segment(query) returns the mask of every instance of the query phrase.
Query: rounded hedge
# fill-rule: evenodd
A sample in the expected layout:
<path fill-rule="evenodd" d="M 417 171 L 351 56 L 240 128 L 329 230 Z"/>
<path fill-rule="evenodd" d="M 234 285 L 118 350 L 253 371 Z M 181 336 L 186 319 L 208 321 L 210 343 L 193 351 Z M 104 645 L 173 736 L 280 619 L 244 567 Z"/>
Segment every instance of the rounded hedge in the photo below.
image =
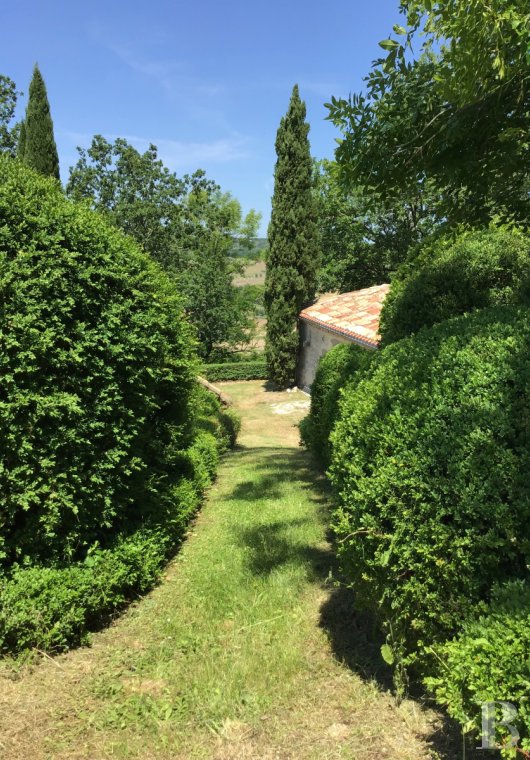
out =
<path fill-rule="evenodd" d="M 530 304 L 530 237 L 515 229 L 492 227 L 488 229 L 460 233 L 458 237 L 442 237 L 428 243 L 398 270 L 383 306 L 380 328 L 383 346 L 417 332 L 422 326 L 431 326 L 451 317 L 488 306 L 507 304 Z"/>
<path fill-rule="evenodd" d="M 154 513 L 143 517 L 142 525 L 126 526 L 123 533 L 113 533 L 112 539 L 106 547 L 93 546 L 80 561 L 50 565 L 14 566 L 11 572 L 0 578 L 0 654 L 15 653 L 34 647 L 47 652 L 58 652 L 88 641 L 90 632 L 112 618 L 127 602 L 150 589 L 161 573 L 165 564 L 185 535 L 190 520 L 200 505 L 205 492 L 214 478 L 219 456 L 235 443 L 239 421 L 231 410 L 223 411 L 217 398 L 197 384 L 194 394 L 193 404 L 197 411 L 193 441 L 181 455 L 176 471 L 178 477 L 160 500 Z"/>
<path fill-rule="evenodd" d="M 458 636 L 436 648 L 435 675 L 426 679 L 427 685 L 434 694 L 438 703 L 444 706 L 452 717 L 459 721 L 468 730 L 480 736 L 482 725 L 482 707 L 484 703 L 505 701 L 514 704 L 518 714 L 509 722 L 515 725 L 520 735 L 520 748 L 530 751 L 530 706 L 528 698 L 530 675 L 530 586 L 523 581 L 513 581 L 494 589 L 491 604 L 469 616 Z M 501 746 L 511 738 L 500 721 L 497 725 L 496 743 Z M 513 758 L 513 750 L 506 752 L 504 756 Z"/>
<path fill-rule="evenodd" d="M 337 419 L 341 389 L 347 384 L 360 381 L 375 355 L 374 351 L 368 350 L 354 344 L 340 344 L 333 347 L 320 359 L 314 381 L 311 387 L 311 403 L 309 415 L 300 422 L 301 439 L 304 444 L 325 467 L 329 464 L 331 457 L 331 448 L 329 438 Z"/>
<path fill-rule="evenodd" d="M 387 659 L 412 660 L 416 651 L 454 632 L 472 604 L 488 596 L 493 583 L 526 575 L 530 544 L 530 496 L 527 485 L 530 468 L 530 311 L 513 307 L 494 307 L 450 320 L 383 349 L 369 376 L 343 394 L 339 420 L 332 435 L 333 455 L 331 476 L 337 498 L 334 520 L 341 562 L 348 579 L 352 581 L 359 600 L 377 610 L 388 629 L 390 649 L 386 650 Z"/>
<path fill-rule="evenodd" d="M 192 436 L 192 388 L 196 371 L 192 341 L 177 294 L 161 271 L 134 243 L 87 208 L 67 200 L 56 183 L 40 177 L 10 159 L 0 159 L 0 435 L 2 442 L 2 463 L 0 469 L 0 565 L 81 558 L 89 547 L 122 527 L 141 522 L 179 475 L 175 465 Z"/>

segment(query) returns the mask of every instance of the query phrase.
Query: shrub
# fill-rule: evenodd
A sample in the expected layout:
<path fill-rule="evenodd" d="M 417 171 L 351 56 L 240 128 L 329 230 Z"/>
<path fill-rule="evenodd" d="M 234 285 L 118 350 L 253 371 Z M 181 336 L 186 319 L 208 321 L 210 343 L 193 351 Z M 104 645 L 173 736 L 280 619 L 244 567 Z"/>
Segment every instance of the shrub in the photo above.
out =
<path fill-rule="evenodd" d="M 10 574 L 0 578 L 0 651 L 16 653 L 31 647 L 50 652 L 57 652 L 87 641 L 90 631 L 98 627 L 131 600 L 151 588 L 159 576 L 168 558 L 184 536 L 189 521 L 199 506 L 205 491 L 215 476 L 219 455 L 228 446 L 229 434 L 226 430 L 222 412 L 215 396 L 200 389 L 194 401 L 198 408 L 195 438 L 189 448 L 179 454 L 178 468 L 181 476 L 165 493 L 153 514 L 145 513 L 146 524 L 129 534 L 123 534 L 106 547 L 92 547 L 82 561 L 53 566 L 15 567 Z M 219 431 L 219 438 L 205 429 L 208 420 L 215 431 Z"/>
<path fill-rule="evenodd" d="M 228 447 L 232 448 L 235 446 L 241 427 L 241 419 L 237 413 L 232 409 L 220 410 L 220 421 L 226 436 Z"/>
<path fill-rule="evenodd" d="M 213 434 L 217 440 L 220 448 L 220 453 L 224 453 L 228 449 L 235 445 L 241 425 L 241 421 L 235 410 L 223 408 L 219 400 L 215 394 L 198 385 L 196 391 L 196 403 L 199 410 L 197 421 L 197 428 Z"/>
<path fill-rule="evenodd" d="M 530 503 L 527 480 L 530 463 L 530 439 L 528 435 L 530 372 L 530 311 L 513 307 L 496 307 L 455 318 L 383 349 L 369 376 L 343 394 L 339 419 L 332 434 L 333 458 L 331 474 L 338 502 L 334 517 L 341 563 L 361 602 L 376 609 L 388 632 L 390 646 L 385 649 L 386 658 L 412 663 L 421 647 L 454 634 L 471 605 L 487 597 L 494 582 L 525 576 L 530 546 Z"/>
<path fill-rule="evenodd" d="M 239 351 L 235 352 L 226 347 L 216 347 L 212 352 L 206 365 L 207 366 L 214 364 L 229 364 L 251 362 L 263 362 L 265 361 L 263 352 L 258 350 Z"/>
<path fill-rule="evenodd" d="M 431 326 L 456 315 L 493 305 L 530 303 L 530 239 L 520 231 L 493 227 L 488 229 L 461 233 L 457 238 L 443 237 L 427 244 L 402 266 L 393 280 L 391 289 L 384 303 L 381 318 L 382 343 L 385 345 L 417 332 L 422 326 Z"/>
<path fill-rule="evenodd" d="M 129 600 L 150 588 L 158 576 L 168 556 L 168 536 L 160 531 L 138 531 L 137 533 L 118 542 L 114 548 L 90 552 L 84 561 L 64 567 L 42 567 L 16 568 L 10 579 L 5 579 L 0 590 L 0 651 L 15 652 L 34 647 L 50 652 L 57 652 L 87 641 L 89 631 L 100 624 L 105 618 L 120 609 Z"/>
<path fill-rule="evenodd" d="M 192 391 L 196 369 L 190 336 L 176 292 L 155 264 L 130 240 L 86 208 L 66 200 L 55 182 L 44 179 L 13 161 L 2 159 L 0 165 L 0 436 L 2 440 L 2 467 L 0 471 L 0 564 L 81 560 L 89 546 L 144 520 L 181 476 L 174 466 L 179 451 L 187 448 L 193 436 Z"/>
<path fill-rule="evenodd" d="M 311 388 L 311 405 L 309 415 L 301 421 L 300 426 L 302 440 L 305 446 L 310 449 L 320 462 L 326 467 L 330 462 L 331 452 L 329 437 L 336 421 L 338 415 L 339 401 L 342 388 L 360 380 L 374 357 L 375 352 L 367 350 L 354 344 L 339 344 L 326 353 L 320 360 L 314 381 Z"/>
<path fill-rule="evenodd" d="M 260 361 L 237 362 L 218 364 L 208 364 L 203 366 L 202 372 L 207 379 L 212 382 L 219 381 L 237 381 L 267 379 L 267 371 L 265 362 Z"/>
<path fill-rule="evenodd" d="M 427 679 L 427 684 L 434 692 L 438 702 L 469 731 L 480 733 L 481 727 L 482 705 L 487 702 L 505 701 L 513 703 L 517 709 L 517 716 L 509 722 L 516 725 L 522 741 L 520 745 L 523 749 L 530 750 L 530 705 L 528 701 L 528 691 L 530 680 L 530 587 L 522 581 L 515 581 L 495 589 L 491 606 L 469 619 L 459 636 L 436 648 L 436 658 L 433 663 L 438 671 L 437 676 Z M 497 735 L 497 742 L 500 746 L 509 736 L 501 730 Z"/>
<path fill-rule="evenodd" d="M 189 457 L 192 464 L 192 479 L 197 485 L 202 493 L 212 481 L 215 475 L 219 461 L 219 452 L 215 436 L 211 433 L 201 431 L 187 453 L 188 458 Z"/>

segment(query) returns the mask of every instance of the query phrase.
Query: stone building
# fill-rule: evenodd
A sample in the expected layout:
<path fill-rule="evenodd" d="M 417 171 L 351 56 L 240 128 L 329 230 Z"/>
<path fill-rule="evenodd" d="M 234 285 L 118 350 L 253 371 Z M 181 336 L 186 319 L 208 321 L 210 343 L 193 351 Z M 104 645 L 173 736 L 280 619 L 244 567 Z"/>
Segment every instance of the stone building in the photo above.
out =
<path fill-rule="evenodd" d="M 301 346 L 298 369 L 298 386 L 308 392 L 314 379 L 319 360 L 323 354 L 339 343 L 355 343 L 369 350 L 377 349 L 379 342 L 379 320 L 383 302 L 390 288 L 387 283 L 344 294 L 330 294 L 322 296 L 312 305 L 301 312 L 299 316 L 299 328 L 301 340 Z"/>

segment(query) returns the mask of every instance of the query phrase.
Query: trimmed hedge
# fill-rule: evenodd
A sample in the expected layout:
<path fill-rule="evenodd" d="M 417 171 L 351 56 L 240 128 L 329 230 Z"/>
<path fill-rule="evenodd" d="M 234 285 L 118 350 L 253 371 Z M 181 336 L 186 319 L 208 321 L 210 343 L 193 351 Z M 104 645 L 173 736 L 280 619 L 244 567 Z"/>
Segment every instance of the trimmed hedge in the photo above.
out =
<path fill-rule="evenodd" d="M 186 449 L 193 438 L 193 392 L 197 367 L 191 335 L 177 294 L 167 277 L 136 244 L 83 205 L 66 200 L 58 185 L 11 160 L 0 157 L 0 437 L 2 441 L 2 466 L 0 470 L 0 566 L 80 560 L 94 543 L 110 540 L 125 527 L 142 523 L 181 475 L 175 465 L 180 451 Z"/>
<path fill-rule="evenodd" d="M 196 384 L 198 363 L 179 295 L 166 275 L 130 240 L 84 206 L 66 200 L 57 184 L 8 159 L 0 156 L 0 435 L 2 442 L 0 482 L 0 652 L 15 651 L 34 646 L 54 652 L 85 640 L 86 634 L 127 601 L 150 587 L 183 534 L 216 470 L 220 454 L 236 439 L 238 424 L 233 414 L 222 412 L 218 401 Z"/>
<path fill-rule="evenodd" d="M 368 350 L 354 344 L 340 344 L 335 346 L 320 359 L 315 378 L 311 388 L 311 405 L 309 415 L 300 422 L 300 429 L 302 442 L 324 466 L 328 466 L 331 459 L 331 448 L 329 438 L 338 416 L 339 403 L 342 388 L 360 380 L 364 375 L 375 356 L 376 352 Z"/>
<path fill-rule="evenodd" d="M 84 561 L 63 567 L 41 567 L 17 568 L 2 585 L 0 592 L 0 651 L 14 653 L 35 647 L 47 652 L 59 652 L 79 644 L 87 643 L 89 632 L 122 607 L 127 601 L 148 590 L 157 579 L 168 556 L 169 540 L 164 532 L 144 530 L 118 541 L 113 548 L 90 552 Z"/>
<path fill-rule="evenodd" d="M 522 232 L 514 229 L 492 227 L 484 230 L 462 232 L 456 237 L 442 237 L 425 244 L 418 256 L 416 248 L 408 261 L 398 270 L 383 306 L 380 328 L 383 346 L 415 333 L 423 326 L 431 326 L 451 317 L 488 306 L 507 304 L 530 304 L 530 238 Z"/>
<path fill-rule="evenodd" d="M 33 647 L 49 652 L 58 652 L 88 641 L 90 631 L 99 627 L 124 607 L 126 603 L 149 590 L 157 580 L 167 561 L 184 536 L 190 519 L 199 507 L 206 489 L 214 479 L 219 457 L 234 440 L 234 430 L 237 426 L 237 417 L 231 412 L 228 422 L 216 397 L 199 388 L 195 400 L 199 408 L 197 428 L 194 441 L 186 451 L 181 453 L 180 470 L 185 473 L 165 494 L 155 514 L 150 515 L 146 525 L 129 534 L 121 534 L 106 549 L 94 545 L 82 561 L 59 566 L 15 567 L 10 574 L 0 578 L 0 653 L 17 653 Z"/>
<path fill-rule="evenodd" d="M 459 636 L 436 648 L 436 659 L 434 663 L 438 672 L 437 676 L 426 679 L 427 685 L 434 693 L 437 701 L 468 730 L 480 735 L 481 729 L 482 705 L 486 702 L 510 701 L 517 708 L 517 716 L 509 722 L 516 726 L 521 738 L 519 746 L 523 749 L 530 750 L 530 704 L 528 699 L 530 679 L 530 587 L 524 581 L 514 581 L 494 590 L 491 605 L 469 619 Z M 510 737 L 498 726 L 497 744 L 501 745 Z M 506 752 L 506 757 L 513 757 L 513 752 Z"/>
<path fill-rule="evenodd" d="M 202 373 L 210 382 L 221 381 L 267 380 L 267 370 L 266 363 L 262 361 L 252 361 L 246 362 L 242 361 L 238 362 L 217 364 L 208 364 L 203 366 Z"/>
<path fill-rule="evenodd" d="M 232 409 L 225 409 L 215 394 L 207 390 L 201 386 L 197 386 L 197 403 L 200 410 L 198 416 L 197 425 L 202 429 L 213 434 L 219 443 L 221 453 L 234 446 L 241 428 L 241 420 L 238 414 Z"/>
<path fill-rule="evenodd" d="M 454 634 L 477 601 L 487 598 L 494 583 L 526 576 L 530 544 L 530 502 L 527 477 L 530 470 L 530 311 L 513 307 L 497 307 L 458 317 L 383 349 L 369 376 L 343 394 L 339 419 L 332 434 L 333 459 L 330 473 L 337 499 L 334 521 L 341 564 L 361 603 L 375 609 L 389 636 L 384 656 L 400 665 L 421 660 L 425 647 Z"/>

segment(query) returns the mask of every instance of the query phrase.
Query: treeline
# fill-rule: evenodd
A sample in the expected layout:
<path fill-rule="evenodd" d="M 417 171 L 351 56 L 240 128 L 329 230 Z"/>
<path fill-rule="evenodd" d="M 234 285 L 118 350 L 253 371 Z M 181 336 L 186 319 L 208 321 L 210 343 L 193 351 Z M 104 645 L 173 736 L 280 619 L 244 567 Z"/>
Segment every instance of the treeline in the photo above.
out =
<path fill-rule="evenodd" d="M 243 217 L 240 203 L 199 170 L 190 175 L 179 177 L 168 169 L 159 158 L 156 146 L 152 145 L 142 154 L 122 137 L 111 142 L 96 134 L 88 148 L 78 148 L 79 160 L 70 170 L 65 189 L 66 195 L 76 201 L 84 202 L 134 239 L 175 281 L 184 299 L 184 309 L 195 330 L 199 352 L 206 361 L 241 352 L 253 342 L 255 330 L 255 298 L 233 286 L 234 275 L 242 270 L 243 264 L 235 254 L 253 255 L 261 216 L 253 210 Z M 59 164 L 49 103 L 43 78 L 36 65 L 30 87 L 26 112 L 21 122 L 14 124 L 18 93 L 14 82 L 5 76 L 0 76 L 0 152 L 8 153 L 41 174 L 59 179 Z"/>
<path fill-rule="evenodd" d="M 381 350 L 370 354 L 355 346 L 337 346 L 322 359 L 312 391 L 311 413 L 302 425 L 302 438 L 327 468 L 334 490 L 333 526 L 345 581 L 354 587 L 357 604 L 371 609 L 386 637 L 381 656 L 393 667 L 398 690 L 405 691 L 410 679 L 422 682 L 438 702 L 472 734 L 480 735 L 483 703 L 497 703 L 496 745 L 511 757 L 509 729 L 501 725 L 500 701 L 513 703 L 517 713 L 511 722 L 519 732 L 518 752 L 530 751 L 530 714 L 528 710 L 530 604 L 528 556 L 530 516 L 529 467 L 530 372 L 529 103 L 530 63 L 527 52 L 530 17 L 525 2 L 449 3 L 402 0 L 406 26 L 395 25 L 393 35 L 380 43 L 387 56 L 375 62 L 361 94 L 329 102 L 330 119 L 343 131 L 335 162 L 317 166 L 316 196 L 325 215 L 320 286 L 348 290 L 390 280 L 392 285 L 381 316 Z"/>

